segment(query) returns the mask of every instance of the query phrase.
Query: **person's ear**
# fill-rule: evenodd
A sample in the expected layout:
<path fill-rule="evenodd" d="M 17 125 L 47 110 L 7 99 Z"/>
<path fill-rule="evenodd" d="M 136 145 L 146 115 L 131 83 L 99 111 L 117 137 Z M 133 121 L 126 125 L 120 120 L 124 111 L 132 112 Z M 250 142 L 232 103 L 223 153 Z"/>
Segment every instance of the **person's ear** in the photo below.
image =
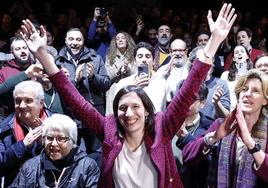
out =
<path fill-rule="evenodd" d="M 45 103 L 44 99 L 42 99 L 40 100 L 41 108 L 43 108 L 45 104 Z"/>

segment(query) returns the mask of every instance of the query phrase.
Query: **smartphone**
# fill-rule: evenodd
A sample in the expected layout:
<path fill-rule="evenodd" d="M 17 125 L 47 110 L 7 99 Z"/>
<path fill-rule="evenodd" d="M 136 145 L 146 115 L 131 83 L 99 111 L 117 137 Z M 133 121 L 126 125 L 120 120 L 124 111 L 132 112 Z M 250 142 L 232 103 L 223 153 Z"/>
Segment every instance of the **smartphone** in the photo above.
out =
<path fill-rule="evenodd" d="M 142 65 L 144 66 L 138 66 L 138 76 L 144 75 L 146 75 L 144 74 L 149 75 L 148 66 L 146 65 Z"/>

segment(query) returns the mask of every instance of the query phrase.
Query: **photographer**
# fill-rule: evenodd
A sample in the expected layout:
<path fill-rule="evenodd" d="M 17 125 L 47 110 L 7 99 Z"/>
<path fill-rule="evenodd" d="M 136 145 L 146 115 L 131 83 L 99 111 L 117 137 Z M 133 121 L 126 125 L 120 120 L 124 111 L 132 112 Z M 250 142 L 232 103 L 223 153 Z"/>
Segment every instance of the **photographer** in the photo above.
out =
<path fill-rule="evenodd" d="M 115 27 L 110 19 L 107 8 L 101 7 L 96 7 L 94 11 L 94 15 L 93 19 L 90 24 L 88 32 L 88 42 L 90 46 L 96 50 L 98 54 L 100 54 L 104 61 L 105 61 L 106 56 L 106 52 L 109 46 L 109 44 L 111 40 L 116 33 L 116 31 Z"/>
<path fill-rule="evenodd" d="M 69 77 L 73 83 L 79 91 L 100 113 L 104 114 L 105 110 L 105 92 L 109 89 L 110 85 L 110 80 L 107 74 L 104 63 L 101 57 L 97 54 L 95 50 L 84 47 L 84 38 L 79 28 L 73 28 L 68 31 L 66 35 L 65 41 L 66 45 L 60 50 L 58 58 L 56 60 L 56 64 L 65 69 L 68 70 L 70 77 Z"/>

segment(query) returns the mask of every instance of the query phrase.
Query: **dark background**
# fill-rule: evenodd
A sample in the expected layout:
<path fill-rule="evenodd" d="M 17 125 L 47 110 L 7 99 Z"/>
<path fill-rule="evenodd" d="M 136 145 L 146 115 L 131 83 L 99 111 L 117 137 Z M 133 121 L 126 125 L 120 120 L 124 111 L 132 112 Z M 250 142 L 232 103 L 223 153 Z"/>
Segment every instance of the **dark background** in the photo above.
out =
<path fill-rule="evenodd" d="M 64 11 L 71 7 L 75 8 L 83 12 L 87 10 L 89 7 L 100 6 L 108 6 L 113 5 L 127 9 L 131 7 L 141 7 L 145 6 L 148 7 L 152 7 L 184 9 L 184 10 L 189 9 L 202 9 L 206 10 L 216 8 L 214 9 L 220 8 L 223 1 L 219 0 L 25 0 L 30 3 L 33 9 L 37 11 L 41 9 L 44 2 L 51 2 L 53 5 L 53 9 L 59 11 Z M 267 6 L 264 5 L 264 1 L 234 0 L 230 1 L 224 1 L 227 2 L 231 2 L 236 9 L 240 11 L 249 11 L 253 13 L 260 14 L 267 14 L 268 10 Z M 0 12 L 6 11 L 12 4 L 15 0 L 0 0 L 1 4 L 0 8 Z"/>

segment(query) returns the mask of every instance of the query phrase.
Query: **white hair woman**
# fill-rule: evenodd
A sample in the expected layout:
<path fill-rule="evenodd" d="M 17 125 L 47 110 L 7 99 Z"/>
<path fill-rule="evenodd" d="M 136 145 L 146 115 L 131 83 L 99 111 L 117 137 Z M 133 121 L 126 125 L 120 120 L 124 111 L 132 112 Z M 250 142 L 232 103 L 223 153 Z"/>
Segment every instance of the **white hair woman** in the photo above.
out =
<path fill-rule="evenodd" d="M 100 171 L 96 162 L 83 151 L 78 148 L 76 144 L 77 140 L 77 127 L 75 122 L 68 116 L 60 114 L 54 114 L 47 118 L 43 123 L 43 134 L 42 132 L 44 149 L 41 154 L 25 162 L 11 186 L 12 187 L 97 187 Z"/>

